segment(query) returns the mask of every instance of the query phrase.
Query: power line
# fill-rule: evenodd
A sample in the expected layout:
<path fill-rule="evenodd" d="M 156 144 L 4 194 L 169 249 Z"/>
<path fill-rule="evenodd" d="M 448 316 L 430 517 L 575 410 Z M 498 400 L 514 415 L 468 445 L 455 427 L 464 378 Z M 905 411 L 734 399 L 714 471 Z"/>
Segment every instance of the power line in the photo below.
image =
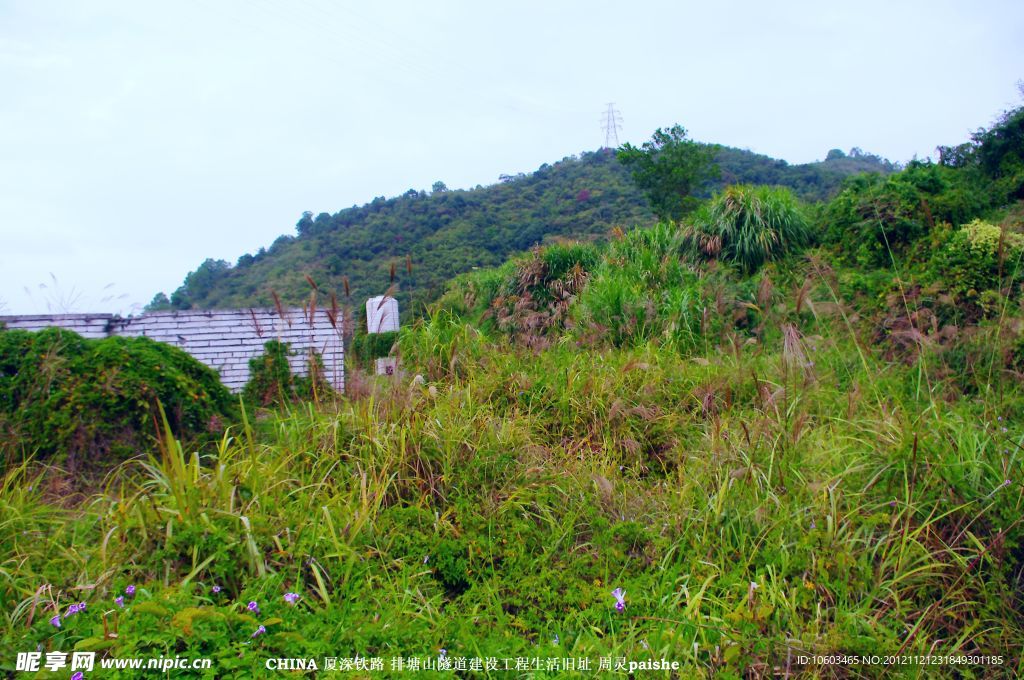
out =
<path fill-rule="evenodd" d="M 602 122 L 605 133 L 605 139 L 604 148 L 617 148 L 619 145 L 618 131 L 622 128 L 622 118 L 620 112 L 614 108 L 614 103 L 608 103 L 605 116 Z"/>

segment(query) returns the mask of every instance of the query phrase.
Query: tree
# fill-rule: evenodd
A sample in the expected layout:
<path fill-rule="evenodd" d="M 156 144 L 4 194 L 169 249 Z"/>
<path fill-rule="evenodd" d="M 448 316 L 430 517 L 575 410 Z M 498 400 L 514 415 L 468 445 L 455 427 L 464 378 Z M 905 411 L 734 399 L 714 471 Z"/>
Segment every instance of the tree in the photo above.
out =
<path fill-rule="evenodd" d="M 717 147 L 698 143 L 687 138 L 686 130 L 678 124 L 666 131 L 657 129 L 649 142 L 644 143 L 640 149 L 627 143 L 618 150 L 617 157 L 622 164 L 629 169 L 636 184 L 645 194 L 655 213 L 662 219 L 676 221 L 695 209 L 700 201 L 693 195 L 705 182 L 718 176 L 718 168 L 714 160 Z"/>
<path fill-rule="evenodd" d="M 983 171 L 991 177 L 1010 180 L 1007 184 L 1010 196 L 1017 198 L 1024 196 L 1024 106 L 1002 113 L 996 124 L 988 130 L 980 130 L 971 137 L 977 146 L 978 161 Z"/>
<path fill-rule="evenodd" d="M 164 292 L 158 292 L 153 298 L 151 302 L 145 307 L 145 311 L 160 311 L 167 310 L 172 308 L 170 300 Z"/>
<path fill-rule="evenodd" d="M 188 274 L 182 286 L 177 289 L 171 296 L 169 300 L 170 306 L 176 309 L 189 309 L 197 301 L 201 300 L 208 295 L 221 279 L 225 277 L 231 269 L 231 265 L 227 261 L 208 258 L 195 271 Z"/>
<path fill-rule="evenodd" d="M 442 193 L 448 191 L 447 187 L 444 182 L 440 181 L 435 181 L 432 186 L 432 193 Z"/>
<path fill-rule="evenodd" d="M 296 230 L 299 235 L 303 235 L 311 231 L 313 224 L 312 215 L 312 211 L 304 211 L 300 219 L 296 225 Z"/>

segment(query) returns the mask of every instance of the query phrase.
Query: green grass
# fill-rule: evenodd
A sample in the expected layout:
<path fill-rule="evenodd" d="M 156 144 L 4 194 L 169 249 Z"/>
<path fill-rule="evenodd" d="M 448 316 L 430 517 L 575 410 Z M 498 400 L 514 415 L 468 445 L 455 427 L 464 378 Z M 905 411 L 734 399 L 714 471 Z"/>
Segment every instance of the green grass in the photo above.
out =
<path fill-rule="evenodd" d="M 946 404 L 912 390 L 915 368 L 850 360 L 850 342 L 840 336 L 802 340 L 806 365 L 782 360 L 782 345 L 712 354 L 700 361 L 650 345 L 593 353 L 558 344 L 536 355 L 522 352 L 437 316 L 401 337 L 406 368 L 423 370 L 425 385 L 380 386 L 371 396 L 327 411 L 297 408 L 231 431 L 218 446 L 194 453 L 167 439 L 159 456 L 126 464 L 87 502 L 67 508 L 41 500 L 39 489 L 61 472 L 12 469 L 0 488 L 5 647 L 11 650 L 105 646 L 118 655 L 212 655 L 218 676 L 246 675 L 268 656 L 431 655 L 443 646 L 451 656 L 618 656 L 680 659 L 697 675 L 726 677 L 768 665 L 784 667 L 797 654 L 989 653 L 1006 655 L 1008 676 L 1020 671 L 1021 626 L 1019 585 L 1022 488 L 1019 423 L 995 420 L 1019 395 L 1004 396 L 1004 409 L 983 400 Z M 56 631 L 46 620 L 79 598 L 91 605 Z M 111 600 L 131 582 L 140 588 L 123 612 Z M 118 638 L 102 641 L 103 615 L 116 623 Z M 609 591 L 624 588 L 628 608 L 619 614 Z M 297 607 L 283 603 L 286 590 L 303 595 Z M 260 602 L 262 617 L 244 611 L 249 600 Z M 249 636 L 262 621 L 269 632 L 253 641 Z"/>
<path fill-rule="evenodd" d="M 664 225 L 623 235 L 604 248 L 558 246 L 456 283 L 435 313 L 400 332 L 397 345 L 406 378 L 382 383 L 351 376 L 359 397 L 242 414 L 220 440 L 195 446 L 177 441 L 165 427 L 153 451 L 123 464 L 87 494 L 68 495 L 77 482 L 61 469 L 24 463 L 0 477 L 0 668 L 10 670 L 16 651 L 87 649 L 119 656 L 206 656 L 215 659 L 209 677 L 253 677 L 269 657 L 382 656 L 516 657 L 669 658 L 685 664 L 682 677 L 755 677 L 775 673 L 807 677 L 882 676 L 883 667 L 822 668 L 798 664 L 800 654 L 1002 655 L 1002 667 L 904 667 L 911 677 L 1015 677 L 1023 673 L 1024 393 L 1014 371 L 1019 332 L 1009 293 L 999 315 L 964 329 L 956 344 L 894 325 L 879 285 L 896 286 L 896 312 L 918 315 L 927 303 L 904 279 L 879 283 L 871 272 L 828 269 L 824 253 L 776 262 L 751 275 L 690 264 L 680 232 Z M 89 606 L 54 629 L 47 621 L 80 600 Z M 122 609 L 114 600 L 131 584 L 138 588 Z M 615 610 L 614 588 L 625 590 L 626 609 Z M 293 607 L 282 598 L 287 591 L 302 596 Z"/>

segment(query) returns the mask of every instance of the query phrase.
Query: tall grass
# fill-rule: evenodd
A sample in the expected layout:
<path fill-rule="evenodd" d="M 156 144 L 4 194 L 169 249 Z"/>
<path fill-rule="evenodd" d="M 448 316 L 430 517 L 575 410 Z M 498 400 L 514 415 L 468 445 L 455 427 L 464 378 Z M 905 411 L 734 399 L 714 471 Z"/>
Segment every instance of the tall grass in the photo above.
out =
<path fill-rule="evenodd" d="M 5 604 L 3 664 L 13 650 L 94 645 L 105 619 L 117 618 L 117 637 L 99 640 L 111 654 L 208 654 L 222 677 L 251 677 L 269 656 L 435 656 L 573 656 L 677 659 L 687 665 L 683 677 L 874 674 L 876 669 L 817 669 L 796 663 L 800 654 L 998 654 L 1006 663 L 974 671 L 1010 677 L 1024 672 L 1021 585 L 1024 498 L 1020 385 L 1010 382 L 971 398 L 945 399 L 957 376 L 939 375 L 937 357 L 926 364 L 892 362 L 862 339 L 852 311 L 827 276 L 778 268 L 740 282 L 685 266 L 681 234 L 664 227 L 613 242 L 572 305 L 573 328 L 545 347 L 526 349 L 448 309 L 403 330 L 398 343 L 405 372 L 418 380 L 375 383 L 362 399 L 246 415 L 217 443 L 192 451 L 164 431 L 159 450 L 122 465 L 87 502 L 65 506 L 46 488 L 61 472 L 21 466 L 7 472 L 0 487 L 0 592 Z M 68 603 L 85 598 L 91 607 L 57 631 L 46 621 Z M 123 611 L 112 601 L 129 583 L 141 588 Z M 487 278 L 478 293 L 490 296 L 508 281 Z M 610 592 L 621 586 L 627 607 L 619 613 Z M 282 602 L 285 591 L 302 595 L 294 608 Z M 912 669 L 950 676 L 964 669 Z M 609 329 L 602 339 L 588 336 L 597 325 Z M 248 601 L 259 602 L 261 615 L 247 613 Z"/>

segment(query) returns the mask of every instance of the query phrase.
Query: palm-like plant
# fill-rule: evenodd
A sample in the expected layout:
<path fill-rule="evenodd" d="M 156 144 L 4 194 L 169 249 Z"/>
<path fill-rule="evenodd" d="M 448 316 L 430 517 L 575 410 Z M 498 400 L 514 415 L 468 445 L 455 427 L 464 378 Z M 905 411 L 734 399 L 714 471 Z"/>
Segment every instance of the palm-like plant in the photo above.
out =
<path fill-rule="evenodd" d="M 797 200 L 789 190 L 781 187 L 734 185 L 725 189 L 696 214 L 684 232 L 690 248 L 700 256 L 712 259 L 721 259 L 734 262 L 750 273 L 767 261 L 776 259 L 807 244 L 810 240 L 809 226 Z"/>

